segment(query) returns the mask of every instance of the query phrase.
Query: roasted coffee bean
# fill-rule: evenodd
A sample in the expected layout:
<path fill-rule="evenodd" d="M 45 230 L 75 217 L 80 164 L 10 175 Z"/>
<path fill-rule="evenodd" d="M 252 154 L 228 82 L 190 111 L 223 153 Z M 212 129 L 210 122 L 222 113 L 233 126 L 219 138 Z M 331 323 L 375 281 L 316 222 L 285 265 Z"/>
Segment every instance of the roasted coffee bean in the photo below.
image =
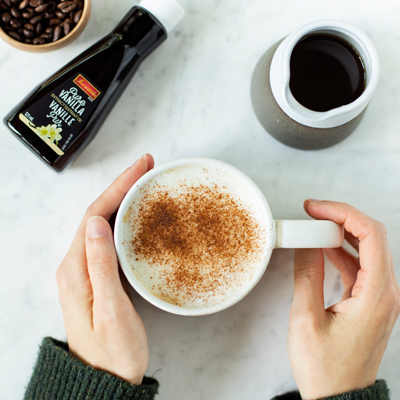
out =
<path fill-rule="evenodd" d="M 35 31 L 35 27 L 31 24 L 30 23 L 26 23 L 24 26 L 24 30 L 25 29 L 32 31 L 32 32 Z"/>
<path fill-rule="evenodd" d="M 43 4 L 43 0 L 29 0 L 29 5 L 34 8 L 36 8 L 41 5 Z"/>
<path fill-rule="evenodd" d="M 9 36 L 18 41 L 22 41 L 22 39 L 20 35 L 16 32 L 14 31 L 10 31 L 8 34 Z"/>
<path fill-rule="evenodd" d="M 66 18 L 66 14 L 65 14 L 61 11 L 60 10 L 56 10 L 55 13 L 56 17 L 60 19 L 64 19 Z"/>
<path fill-rule="evenodd" d="M 41 15 L 36 15 L 36 16 L 30 19 L 30 23 L 33 23 L 31 24 L 36 25 L 43 20 L 43 16 Z"/>
<path fill-rule="evenodd" d="M 82 15 L 83 10 L 78 10 L 80 11 L 77 11 L 75 15 L 73 20 L 76 25 L 79 21 Z"/>
<path fill-rule="evenodd" d="M 64 22 L 62 25 L 64 32 L 64 36 L 67 36 L 70 32 L 72 30 L 72 26 L 68 22 Z"/>
<path fill-rule="evenodd" d="M 21 27 L 22 25 L 21 21 L 17 19 L 11 19 L 10 21 L 10 25 L 15 29 L 17 29 Z"/>
<path fill-rule="evenodd" d="M 11 7 L 11 3 L 10 0 L 3 0 L 3 2 L 9 9 Z"/>
<path fill-rule="evenodd" d="M 8 8 L 5 4 L 1 3 L 0 4 L 0 10 L 7 11 L 8 9 Z"/>
<path fill-rule="evenodd" d="M 33 39 L 33 44 L 36 45 L 44 44 L 45 42 L 45 40 L 44 39 L 39 37 L 40 38 L 37 38 Z"/>
<path fill-rule="evenodd" d="M 53 34 L 51 33 L 45 33 L 39 36 L 47 41 L 51 41 L 53 38 Z"/>
<path fill-rule="evenodd" d="M 66 18 L 64 22 L 70 24 L 68 25 L 73 26 L 74 24 L 73 20 L 70 18 Z"/>
<path fill-rule="evenodd" d="M 14 5 L 19 4 L 19 2 L 22 0 L 10 0 L 12 5 L 13 3 Z"/>
<path fill-rule="evenodd" d="M 58 25 L 62 22 L 61 20 L 57 18 L 52 18 L 54 19 L 50 19 L 49 22 L 49 26 Z"/>
<path fill-rule="evenodd" d="M 67 1 L 59 4 L 57 7 L 62 10 L 64 8 L 71 6 L 72 4 L 76 4 L 74 0 L 70 1 Z"/>
<path fill-rule="evenodd" d="M 71 26 L 68 24 L 70 23 L 64 22 L 62 25 L 64 31 L 64 35 L 67 36 L 71 30 Z"/>
<path fill-rule="evenodd" d="M 25 29 L 24 28 L 23 33 L 26 38 L 32 39 L 35 35 L 33 32 L 27 29 Z"/>
<path fill-rule="evenodd" d="M 18 10 L 22 10 L 24 9 L 28 6 L 29 2 L 29 0 L 23 0 L 20 4 L 18 8 L 20 9 Z"/>
<path fill-rule="evenodd" d="M 16 7 L 12 7 L 10 11 L 12 16 L 15 18 L 20 18 L 21 16 L 21 14 L 20 13 Z"/>
<path fill-rule="evenodd" d="M 60 39 L 62 33 L 61 28 L 61 26 L 59 25 L 57 25 L 54 30 L 53 42 L 54 42 Z"/>
<path fill-rule="evenodd" d="M 38 36 L 43 33 L 44 29 L 43 23 L 41 22 L 39 22 L 36 26 L 36 35 Z"/>
<path fill-rule="evenodd" d="M 2 15 L 2 21 L 6 24 L 8 24 L 9 23 L 11 19 L 11 15 L 7 12 L 4 12 Z"/>
<path fill-rule="evenodd" d="M 5 25 L 7 26 L 3 26 L 2 29 L 6 32 L 14 31 L 14 30 L 11 26 Z"/>
<path fill-rule="evenodd" d="M 44 18 L 49 20 L 53 18 L 56 18 L 56 14 L 52 11 L 48 11 L 43 14 Z"/>
<path fill-rule="evenodd" d="M 62 12 L 66 14 L 71 12 L 75 10 L 77 7 L 77 3 L 73 2 L 73 3 L 61 9 Z"/>
<path fill-rule="evenodd" d="M 32 44 L 33 43 L 31 39 L 25 38 L 24 41 L 24 43 L 28 44 Z"/>
<path fill-rule="evenodd" d="M 54 27 L 48 27 L 47 29 L 46 27 L 45 33 L 53 33 L 54 31 Z"/>
<path fill-rule="evenodd" d="M 50 4 L 51 3 L 44 3 L 46 4 L 39 5 L 39 6 L 35 8 L 35 12 L 40 13 L 44 12 L 45 11 L 49 8 Z"/>
<path fill-rule="evenodd" d="M 62 2 L 58 4 L 57 5 L 56 7 L 61 10 L 64 6 L 65 7 L 71 3 L 73 2 L 69 1 L 64 1 L 66 2 Z"/>
<path fill-rule="evenodd" d="M 34 15 L 34 10 L 29 8 L 28 7 L 27 11 L 22 13 L 22 17 L 26 19 L 29 19 L 33 17 Z"/>
<path fill-rule="evenodd" d="M 60 25 L 55 26 L 55 28 L 53 34 L 53 41 L 59 40 L 63 35 L 63 31 L 61 23 Z"/>

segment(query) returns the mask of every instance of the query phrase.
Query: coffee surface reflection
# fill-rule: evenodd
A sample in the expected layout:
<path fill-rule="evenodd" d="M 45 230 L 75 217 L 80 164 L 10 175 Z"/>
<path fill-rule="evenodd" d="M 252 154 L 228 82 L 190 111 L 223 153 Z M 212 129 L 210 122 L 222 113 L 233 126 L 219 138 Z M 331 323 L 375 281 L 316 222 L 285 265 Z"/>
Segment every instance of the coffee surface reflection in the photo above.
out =
<path fill-rule="evenodd" d="M 290 63 L 290 89 L 295 99 L 306 108 L 315 111 L 323 112 L 352 103 L 365 91 L 365 73 L 362 58 L 350 44 L 337 36 L 325 34 L 313 34 L 305 37 L 297 43 L 292 52 Z"/>

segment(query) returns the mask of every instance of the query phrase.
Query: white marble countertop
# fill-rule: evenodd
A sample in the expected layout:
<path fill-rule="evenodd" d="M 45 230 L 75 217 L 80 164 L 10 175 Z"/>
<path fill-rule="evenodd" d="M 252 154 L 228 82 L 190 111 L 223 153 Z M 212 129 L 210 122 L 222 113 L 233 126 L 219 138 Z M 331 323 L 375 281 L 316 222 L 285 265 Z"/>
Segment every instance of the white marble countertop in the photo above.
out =
<path fill-rule="evenodd" d="M 0 397 L 9 400 L 21 399 L 30 377 L 41 338 L 49 335 L 64 341 L 65 334 L 55 281 L 55 271 L 67 250 L 86 207 L 100 194 L 119 173 L 145 152 L 152 153 L 159 164 L 178 158 L 197 156 L 213 157 L 233 164 L 249 175 L 265 193 L 275 218 L 305 218 L 301 203 L 308 197 L 347 201 L 386 224 L 398 276 L 400 272 L 400 184 L 400 101 L 399 2 L 395 0 L 368 1 L 340 0 L 333 2 L 285 0 L 181 0 L 188 15 L 171 37 L 143 65 L 93 142 L 65 174 L 57 175 L 38 160 L 1 125 L 0 130 L 0 258 Z M 160 400 L 203 400 L 212 396 L 212 400 L 265 399 L 295 387 L 286 351 L 286 340 L 293 287 L 293 250 L 276 250 L 263 279 L 243 301 L 226 311 L 207 317 L 188 318 L 166 314 L 135 295 L 136 306 L 144 321 L 149 336 L 150 362 L 147 374 L 161 380 Z M 374 97 L 360 126 L 347 140 L 330 149 L 314 152 L 298 151 L 280 144 L 264 131 L 253 113 L 249 91 L 251 76 L 257 61 L 269 46 L 295 29 L 321 18 L 341 19 L 363 29 L 376 45 L 381 60 L 381 79 Z M 67 48 L 48 54 L 30 54 L 15 50 L 0 41 L 0 118 L 4 115 L 37 84 L 111 30 L 129 9 L 132 3 L 122 0 L 95 0 L 89 26 L 79 39 Z M 387 379 L 393 399 L 400 399 L 400 326 L 398 322 L 392 335 L 378 377 Z M 327 262 L 326 269 L 326 303 L 331 304 L 340 298 L 342 289 L 337 271 Z"/>

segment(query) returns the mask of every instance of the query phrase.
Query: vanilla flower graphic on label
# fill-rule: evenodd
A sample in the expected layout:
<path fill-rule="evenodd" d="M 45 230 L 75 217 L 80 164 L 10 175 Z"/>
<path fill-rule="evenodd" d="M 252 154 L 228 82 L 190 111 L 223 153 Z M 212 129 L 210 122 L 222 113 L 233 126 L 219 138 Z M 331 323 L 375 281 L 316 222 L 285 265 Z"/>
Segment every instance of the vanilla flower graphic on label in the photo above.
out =
<path fill-rule="evenodd" d="M 41 137 L 47 137 L 52 142 L 56 142 L 58 145 L 58 141 L 62 139 L 62 137 L 59 132 L 62 132 L 62 128 L 57 128 L 56 124 L 50 125 L 49 123 L 49 125 L 36 128 L 39 133 Z"/>

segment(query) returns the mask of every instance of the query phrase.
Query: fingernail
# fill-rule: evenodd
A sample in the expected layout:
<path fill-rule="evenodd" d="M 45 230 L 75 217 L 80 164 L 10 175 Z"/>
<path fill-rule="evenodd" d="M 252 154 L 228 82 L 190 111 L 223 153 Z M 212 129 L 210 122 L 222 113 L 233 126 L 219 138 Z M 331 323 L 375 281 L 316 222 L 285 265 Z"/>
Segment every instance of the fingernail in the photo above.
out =
<path fill-rule="evenodd" d="M 146 153 L 138 159 L 132 166 L 136 165 L 140 160 L 145 159 L 148 153 Z"/>
<path fill-rule="evenodd" d="M 99 238 L 97 237 L 107 236 L 109 232 L 108 231 L 107 227 L 106 222 L 102 217 L 92 217 L 88 220 L 87 225 L 87 234 L 90 239 Z"/>
<path fill-rule="evenodd" d="M 310 204 L 323 205 L 328 204 L 328 202 L 326 201 L 322 201 L 314 199 L 307 199 L 307 200 Z"/>

